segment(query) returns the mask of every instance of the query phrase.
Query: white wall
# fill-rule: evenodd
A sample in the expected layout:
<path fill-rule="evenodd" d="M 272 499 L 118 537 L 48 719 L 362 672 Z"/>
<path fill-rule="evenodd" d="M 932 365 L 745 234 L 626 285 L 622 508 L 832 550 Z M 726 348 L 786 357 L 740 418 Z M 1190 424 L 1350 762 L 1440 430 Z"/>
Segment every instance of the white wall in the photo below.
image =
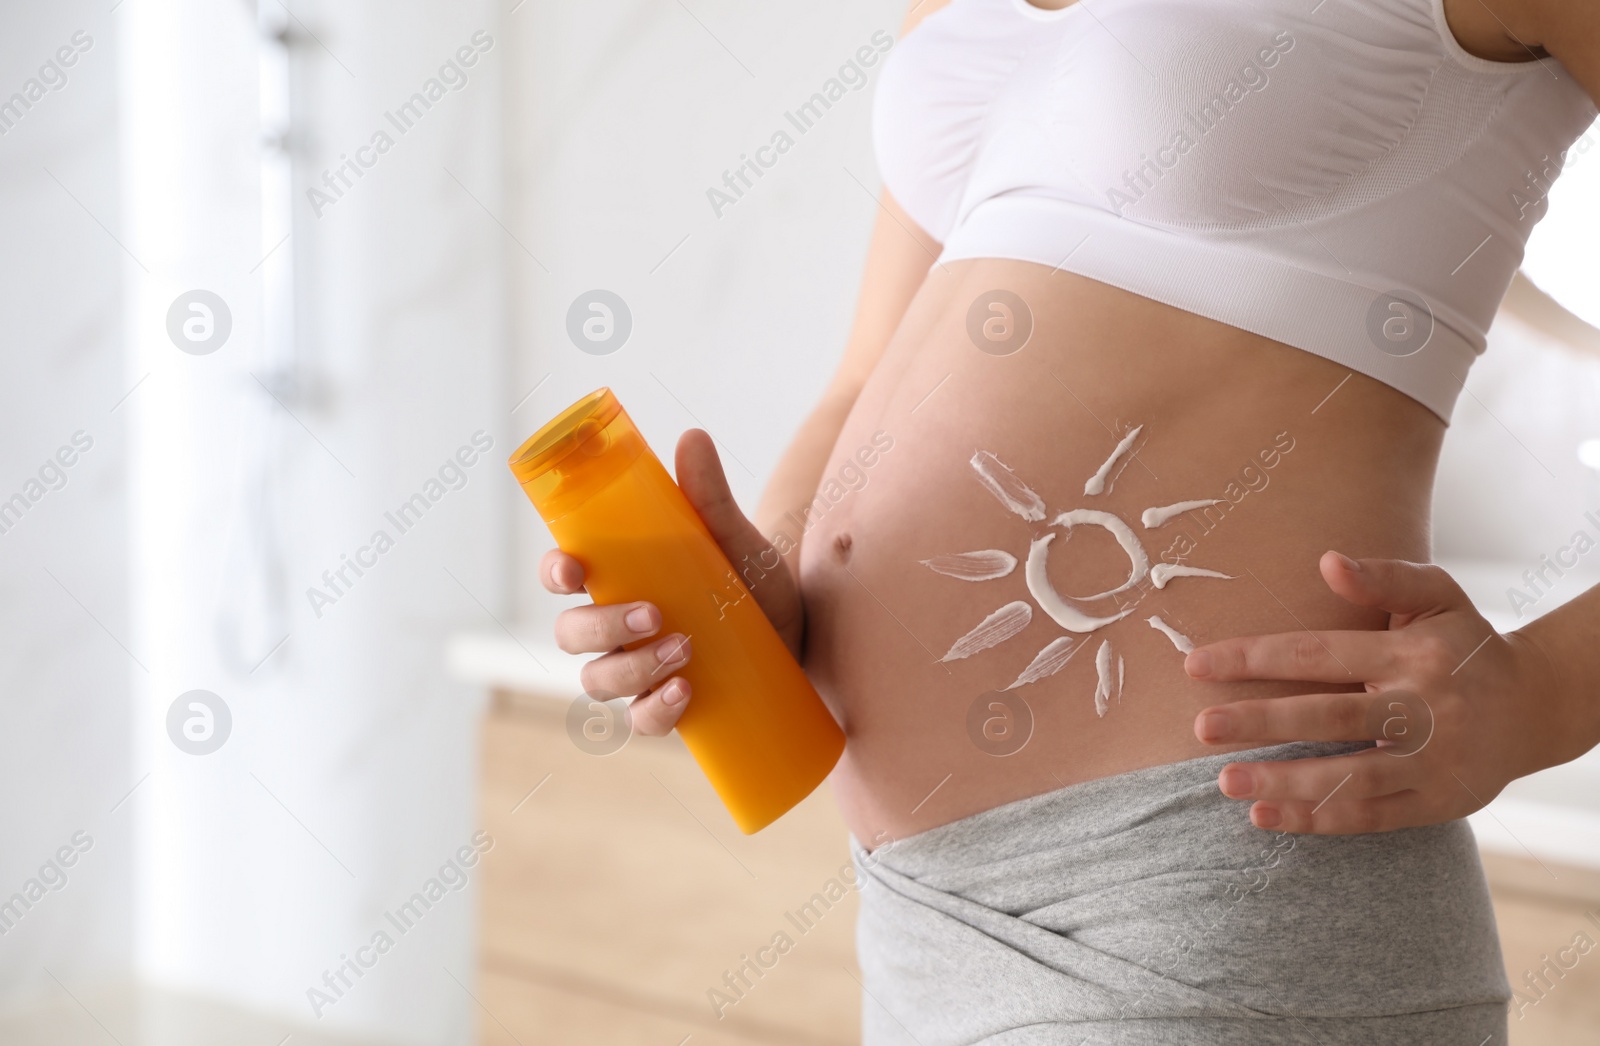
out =
<path fill-rule="evenodd" d="M 1488 350 L 1474 365 L 1454 413 L 1441 457 L 1434 508 L 1435 554 L 1437 558 L 1503 560 L 1538 568 L 1540 554 L 1549 555 L 1568 543 L 1576 529 L 1595 529 L 1583 519 L 1585 512 L 1600 509 L 1600 473 L 1579 463 L 1578 448 L 1583 440 L 1600 438 L 1600 359 L 1561 345 L 1503 314 L 1490 331 Z"/>
<path fill-rule="evenodd" d="M 1489 334 L 1488 350 L 1475 365 L 1457 408 L 1441 462 L 1435 509 L 1437 552 L 1441 557 L 1503 560 L 1537 569 L 1540 555 L 1551 555 L 1581 529 L 1594 530 L 1583 515 L 1600 507 L 1600 471 L 1581 465 L 1577 452 L 1581 441 L 1600 439 L 1600 356 L 1581 353 L 1557 342 L 1502 312 Z M 1524 267 L 1535 282 L 1589 322 L 1600 322 L 1600 288 L 1593 277 L 1600 268 L 1593 242 L 1600 222 L 1600 130 L 1599 121 L 1569 152 L 1566 167 L 1550 193 L 1547 214 L 1530 236 Z M 1555 590 L 1562 598 L 1576 594 L 1577 586 L 1569 580 Z"/>
<path fill-rule="evenodd" d="M 748 510 L 802 415 L 815 403 L 844 346 L 879 188 L 868 135 L 872 84 L 846 95 L 804 136 L 792 131 L 796 146 L 718 218 L 705 192 L 786 124 L 783 115 L 809 98 L 880 28 L 896 36 L 906 6 L 901 0 L 753 6 L 720 1 L 687 5 L 647 2 L 589 5 L 526 3 L 505 21 L 518 61 L 508 67 L 506 120 L 507 222 L 527 249 L 508 252 L 515 354 L 508 407 L 549 374 L 549 379 L 512 414 L 512 430 L 524 436 L 587 390 L 610 383 L 669 468 L 679 432 L 705 426 L 719 442 L 735 493 Z M 595 288 L 612 289 L 630 305 L 634 326 L 630 341 L 609 356 L 578 352 L 566 333 L 566 311 L 577 294 Z M 522 503 L 513 510 L 518 616 L 543 629 L 555 612 L 534 571 L 550 540 L 530 506 Z"/>
<path fill-rule="evenodd" d="M 404 1042 L 467 1043 L 475 1008 L 461 985 L 474 979 L 473 892 L 451 893 L 403 936 L 385 921 L 475 832 L 476 722 L 481 696 L 443 676 L 441 640 L 451 629 L 486 623 L 502 602 L 505 415 L 496 407 L 502 337 L 501 228 L 484 211 L 499 209 L 498 82 L 510 48 L 492 42 L 459 90 L 450 90 L 404 135 L 385 120 L 480 29 L 499 41 L 496 10 L 488 4 L 294 4 L 295 185 L 293 236 L 280 246 L 264 232 L 257 24 L 250 5 L 179 1 L 122 8 L 127 245 L 150 271 L 134 273 L 128 320 L 137 368 L 152 375 L 129 406 L 138 422 L 137 618 L 151 672 L 139 680 L 135 757 L 152 776 L 134 799 L 140 834 L 138 965 L 148 979 L 315 1024 Z M 173 298 L 196 287 L 221 294 L 234 315 L 231 340 L 210 355 L 178 352 L 165 323 Z M 211 755 L 180 752 L 167 733 L 167 711 L 177 695 L 197 687 L 218 693 L 232 712 L 232 735 Z M 383 516 L 415 493 L 480 429 L 494 446 L 404 534 Z M 386 126 L 394 145 L 338 198 L 314 207 L 305 190 Z M 291 267 L 300 292 L 293 353 L 263 339 L 264 287 Z M 307 992 L 383 930 L 395 945 L 318 1016 Z M 395 542 L 361 575 L 330 591 L 322 572 L 338 569 L 382 528 Z M 313 586 L 333 600 L 314 607 Z"/>
<path fill-rule="evenodd" d="M 93 447 L 65 471 L 65 486 L 46 492 L 0 537 L 0 736 L 8 739 L 0 771 L 0 902 L 19 891 L 80 830 L 94 843 L 66 872 L 66 885 L 45 894 L 0 940 L 0 997 L 8 1001 L 60 990 L 52 978 L 77 989 L 127 967 L 131 950 L 130 808 L 112 809 L 137 779 L 127 748 L 131 629 L 127 603 L 128 548 L 127 413 L 111 410 L 125 391 L 119 309 L 126 258 L 112 236 L 121 223 L 117 181 L 116 30 L 104 4 L 63 3 L 8 6 L 0 30 L 0 102 L 17 92 L 81 29 L 89 43 L 57 83 L 0 136 L 0 346 L 0 500 L 12 498 L 81 429 Z"/>

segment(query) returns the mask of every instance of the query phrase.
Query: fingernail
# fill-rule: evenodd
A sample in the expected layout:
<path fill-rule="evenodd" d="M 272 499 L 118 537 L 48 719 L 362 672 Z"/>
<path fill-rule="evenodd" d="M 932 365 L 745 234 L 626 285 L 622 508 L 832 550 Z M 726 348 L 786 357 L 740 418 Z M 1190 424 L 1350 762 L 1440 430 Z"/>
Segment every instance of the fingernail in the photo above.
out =
<path fill-rule="evenodd" d="M 1212 657 L 1208 651 L 1201 650 L 1192 652 L 1187 655 L 1184 666 L 1186 671 L 1193 677 L 1201 677 L 1208 676 L 1212 673 L 1213 667 Z"/>
<path fill-rule="evenodd" d="M 680 635 L 672 635 L 657 644 L 656 653 L 659 662 L 663 665 L 677 664 L 687 660 L 690 652 L 688 637 Z"/>
<path fill-rule="evenodd" d="M 1230 720 L 1228 714 L 1221 712 L 1209 712 L 1201 716 L 1200 725 L 1200 736 L 1203 741 L 1219 741 L 1226 740 L 1229 735 Z"/>
<path fill-rule="evenodd" d="M 1347 570 L 1353 572 L 1360 572 L 1362 568 L 1359 562 L 1341 553 L 1335 552 L 1335 554 L 1338 558 L 1342 566 Z"/>
<path fill-rule="evenodd" d="M 661 697 L 664 704 L 671 706 L 681 705 L 687 698 L 689 694 L 689 686 L 686 680 L 679 677 L 671 680 L 662 688 Z"/>
<path fill-rule="evenodd" d="M 655 627 L 651 607 L 647 605 L 640 605 L 627 613 L 624 619 L 630 630 L 640 633 L 650 633 Z"/>
<path fill-rule="evenodd" d="M 1237 767 L 1231 767 L 1222 771 L 1219 780 L 1219 786 L 1222 792 L 1232 798 L 1240 798 L 1247 797 L 1253 789 L 1252 777 L 1248 771 Z"/>
<path fill-rule="evenodd" d="M 1279 826 L 1282 822 L 1281 812 L 1277 809 L 1269 806 L 1259 806 L 1252 810 L 1252 822 L 1259 828 L 1273 828 Z"/>

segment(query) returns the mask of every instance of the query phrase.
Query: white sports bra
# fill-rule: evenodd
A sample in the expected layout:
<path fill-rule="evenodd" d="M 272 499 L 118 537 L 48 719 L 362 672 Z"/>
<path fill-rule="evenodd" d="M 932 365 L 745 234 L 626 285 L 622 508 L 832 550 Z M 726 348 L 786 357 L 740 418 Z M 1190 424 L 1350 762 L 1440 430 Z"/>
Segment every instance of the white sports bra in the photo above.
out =
<path fill-rule="evenodd" d="M 1086 0 L 1052 12 L 1019 0 L 956 0 L 928 17 L 889 54 L 874 100 L 874 143 L 885 184 L 911 217 L 944 246 L 939 260 L 1010 257 L 1061 268 L 1332 359 L 1399 389 L 1447 421 L 1471 363 L 1479 353 L 1567 150 L 1596 116 L 1595 104 L 1555 59 L 1504 64 L 1470 56 L 1454 39 L 1437 0 Z"/>

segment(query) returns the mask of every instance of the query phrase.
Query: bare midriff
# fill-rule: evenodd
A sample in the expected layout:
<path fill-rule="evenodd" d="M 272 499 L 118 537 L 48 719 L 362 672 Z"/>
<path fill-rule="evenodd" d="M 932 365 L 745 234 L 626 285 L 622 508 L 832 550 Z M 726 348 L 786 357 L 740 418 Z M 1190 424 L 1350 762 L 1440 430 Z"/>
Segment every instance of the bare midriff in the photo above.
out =
<path fill-rule="evenodd" d="M 1190 679 L 1175 641 L 1147 621 L 1154 616 L 1197 645 L 1232 636 L 1320 629 L 1382 629 L 1387 615 L 1342 601 L 1321 580 L 1317 560 L 1329 548 L 1352 556 L 1428 560 L 1431 489 L 1444 424 L 1415 400 L 1332 361 L 1078 276 L 1022 261 L 981 259 L 945 263 L 923 286 L 860 394 L 833 450 L 801 549 L 800 577 L 807 614 L 804 666 L 848 734 L 846 753 L 831 779 L 849 828 L 862 843 L 909 835 L 1012 801 L 1090 779 L 1230 750 L 1200 743 L 1192 729 L 1198 711 L 1225 700 L 1361 688 L 1281 682 L 1215 683 Z M 1125 521 L 1153 564 L 1176 561 L 1231 577 L 1171 576 L 1159 590 L 1148 579 L 1103 599 L 1069 604 L 1091 617 L 1127 616 L 1083 634 L 1066 629 L 1043 607 L 1025 569 L 1034 540 L 1054 532 L 1044 563 L 1049 588 L 1066 597 L 1116 590 L 1131 576 L 1131 558 L 1112 531 L 1098 525 L 1053 526 L 1060 513 L 1094 509 Z M 1032 315 L 1032 335 L 1013 352 L 1002 310 L 980 346 L 968 332 L 971 303 L 995 289 L 1014 293 Z M 984 483 L 973 458 L 986 452 L 1039 500 L 1020 511 Z M 1015 568 L 982 581 L 951 576 L 949 555 L 1006 552 Z M 997 610 L 1015 603 L 1008 638 L 964 656 L 957 642 Z M 1042 650 L 1069 636 L 1073 654 L 1054 674 L 1010 689 Z M 1206 499 L 1218 502 L 1146 529 L 1144 510 Z M 1143 426 L 1097 495 L 1084 490 L 1125 436 Z M 1113 694 L 1097 703 L 1097 655 L 1104 641 L 1110 650 Z M 988 556 L 988 567 L 969 572 L 996 574 L 1007 556 Z"/>

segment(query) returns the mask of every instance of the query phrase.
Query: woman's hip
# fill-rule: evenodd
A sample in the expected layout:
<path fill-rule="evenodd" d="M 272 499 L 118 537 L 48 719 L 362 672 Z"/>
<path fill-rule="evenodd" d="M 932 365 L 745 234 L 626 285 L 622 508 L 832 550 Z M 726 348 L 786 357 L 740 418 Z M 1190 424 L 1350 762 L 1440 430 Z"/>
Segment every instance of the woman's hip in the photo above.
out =
<path fill-rule="evenodd" d="M 1510 991 L 1501 963 L 1493 914 L 1472 834 L 1465 822 L 1363 836 L 1291 836 L 1252 827 L 1244 805 L 1221 796 L 1214 782 L 1229 753 L 1097 779 L 1010 803 L 867 852 L 854 848 L 864 886 L 857 940 L 864 977 L 864 1022 L 867 1046 L 889 1043 L 1288 1042 L 1446 1041 L 1503 1030 Z M 1259 750 L 1262 758 L 1291 758 L 1354 750 L 1361 744 L 1292 744 Z"/>

